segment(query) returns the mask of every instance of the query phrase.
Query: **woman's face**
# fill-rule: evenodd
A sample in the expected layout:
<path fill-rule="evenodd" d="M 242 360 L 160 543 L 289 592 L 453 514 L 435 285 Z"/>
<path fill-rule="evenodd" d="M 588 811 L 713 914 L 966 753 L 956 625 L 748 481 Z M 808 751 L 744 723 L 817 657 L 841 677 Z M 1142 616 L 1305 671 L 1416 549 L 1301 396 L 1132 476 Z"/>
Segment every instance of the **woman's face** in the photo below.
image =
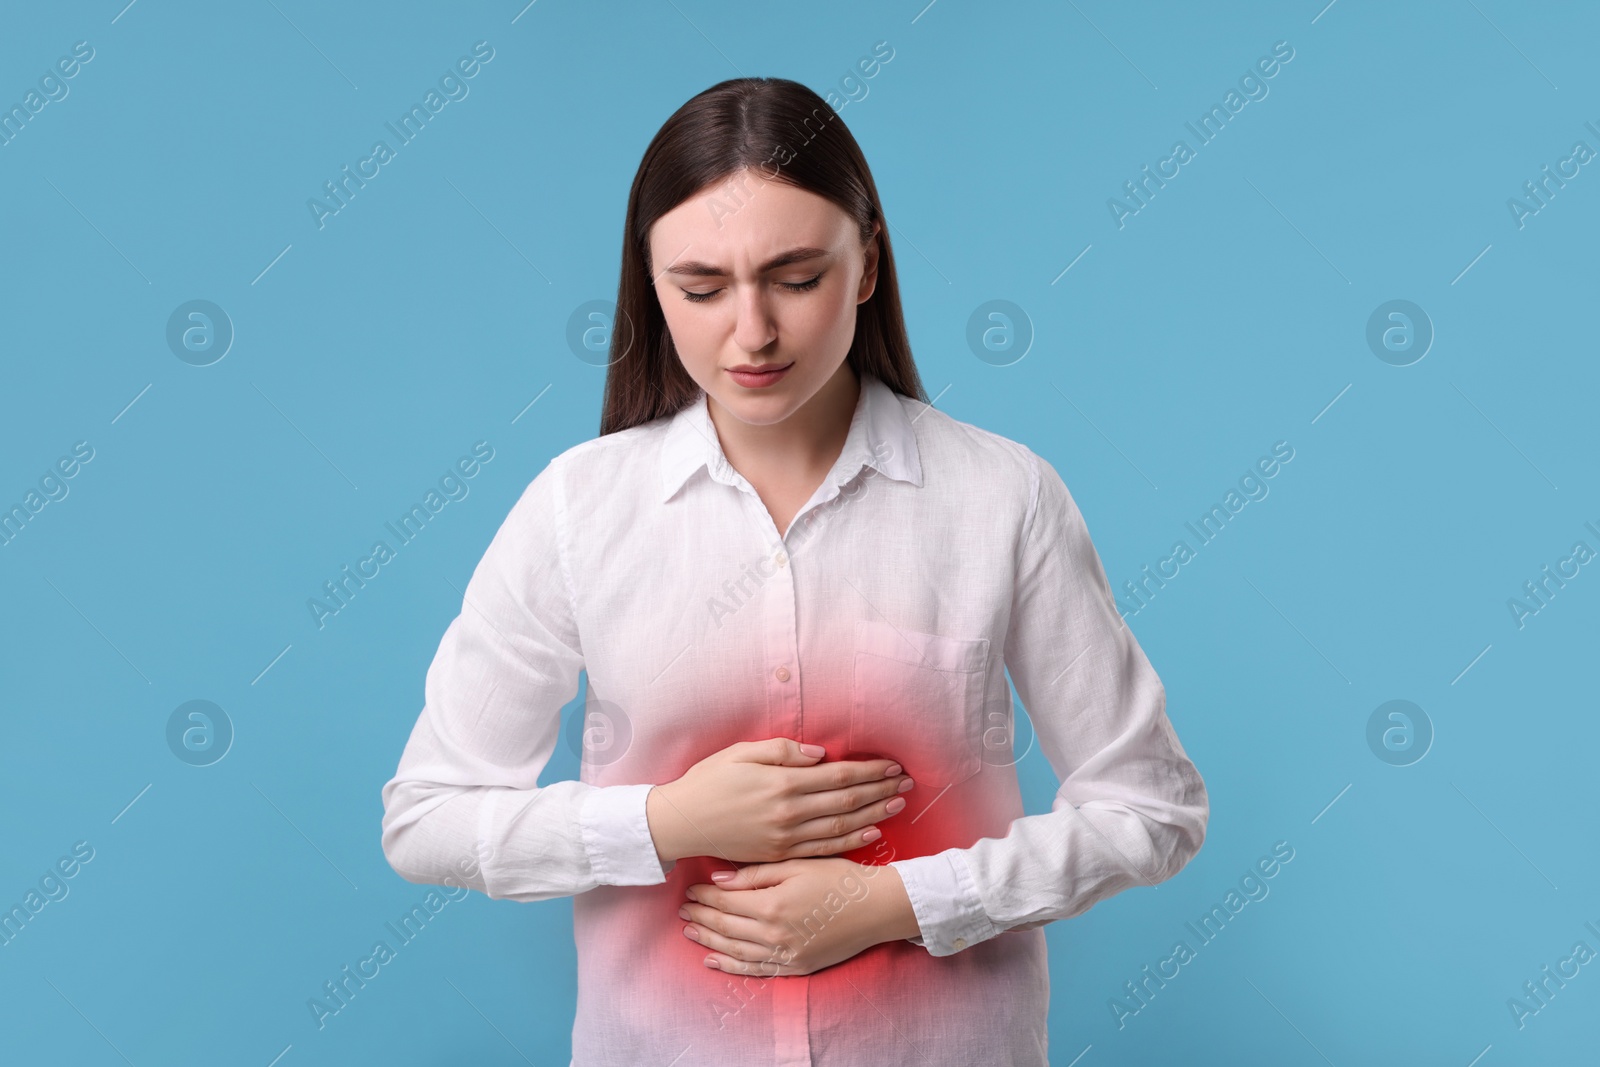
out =
<path fill-rule="evenodd" d="M 780 181 L 763 181 L 757 172 L 748 169 L 695 195 L 663 216 L 652 227 L 649 240 L 656 292 L 679 359 L 692 379 L 727 413 L 746 423 L 766 426 L 783 421 L 810 400 L 841 370 L 854 337 L 857 305 L 869 298 L 875 288 L 878 241 L 861 246 L 853 220 L 830 200 Z M 788 368 L 779 376 L 742 377 L 732 372 L 742 367 Z"/>

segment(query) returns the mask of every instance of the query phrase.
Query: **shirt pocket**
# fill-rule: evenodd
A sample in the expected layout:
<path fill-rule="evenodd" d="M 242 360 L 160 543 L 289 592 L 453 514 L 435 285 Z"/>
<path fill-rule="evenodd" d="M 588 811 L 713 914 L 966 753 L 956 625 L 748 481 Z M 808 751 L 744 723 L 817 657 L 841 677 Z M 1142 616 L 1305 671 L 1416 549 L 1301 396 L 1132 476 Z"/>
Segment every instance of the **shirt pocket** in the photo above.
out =
<path fill-rule="evenodd" d="M 849 746 L 855 758 L 870 755 L 897 760 L 920 785 L 940 788 L 958 783 L 977 773 L 981 766 L 982 700 L 988 670 L 989 640 L 938 635 L 901 628 L 875 620 L 858 620 L 855 626 L 854 663 L 850 711 Z"/>

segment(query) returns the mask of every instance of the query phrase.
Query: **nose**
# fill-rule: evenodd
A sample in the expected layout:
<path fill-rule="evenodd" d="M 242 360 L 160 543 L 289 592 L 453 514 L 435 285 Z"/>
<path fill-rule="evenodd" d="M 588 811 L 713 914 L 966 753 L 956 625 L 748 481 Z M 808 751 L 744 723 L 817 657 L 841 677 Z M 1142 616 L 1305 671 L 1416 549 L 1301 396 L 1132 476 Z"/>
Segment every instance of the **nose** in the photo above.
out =
<path fill-rule="evenodd" d="M 735 313 L 736 317 L 734 337 L 735 343 L 742 349 L 749 352 L 756 352 L 767 347 L 775 340 L 776 330 L 768 295 L 761 286 L 736 287 Z"/>

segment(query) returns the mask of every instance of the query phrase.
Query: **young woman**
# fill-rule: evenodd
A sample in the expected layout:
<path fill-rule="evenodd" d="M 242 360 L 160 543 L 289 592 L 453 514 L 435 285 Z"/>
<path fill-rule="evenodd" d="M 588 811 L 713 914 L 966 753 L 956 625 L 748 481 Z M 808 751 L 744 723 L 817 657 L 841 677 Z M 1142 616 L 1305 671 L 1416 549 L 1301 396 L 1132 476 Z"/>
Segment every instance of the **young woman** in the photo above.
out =
<path fill-rule="evenodd" d="M 752 78 L 722 82 L 685 103 L 648 145 L 630 193 L 601 435 L 559 454 L 529 484 L 480 561 L 425 679 L 425 706 L 384 795 L 384 854 L 410 882 L 463 884 L 500 900 L 573 898 L 579 981 L 572 1063 L 582 1066 L 690 1063 L 811 1065 L 1046 1064 L 1048 988 L 1044 923 L 1075 916 L 1117 891 L 1170 878 L 1201 848 L 1209 812 L 1206 789 L 1166 717 L 1164 688 L 1119 614 L 1083 520 L 1058 472 L 1027 447 L 929 407 L 908 345 L 883 207 L 859 146 L 823 99 L 791 80 Z M 1008 672 L 1061 785 L 1048 813 L 1024 815 L 1017 783 Z M 581 778 L 538 785 L 583 669 L 588 678 Z"/>

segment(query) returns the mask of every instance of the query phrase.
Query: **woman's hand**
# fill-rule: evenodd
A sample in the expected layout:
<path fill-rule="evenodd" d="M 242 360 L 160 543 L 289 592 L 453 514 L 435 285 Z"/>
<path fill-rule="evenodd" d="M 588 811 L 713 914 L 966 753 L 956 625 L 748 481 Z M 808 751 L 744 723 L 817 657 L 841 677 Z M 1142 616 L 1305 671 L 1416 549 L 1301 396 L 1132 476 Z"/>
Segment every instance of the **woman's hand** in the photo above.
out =
<path fill-rule="evenodd" d="M 896 795 L 912 788 L 912 782 L 891 759 L 877 759 L 818 763 L 824 754 L 819 745 L 811 755 L 791 738 L 773 738 L 761 741 L 735 743 L 699 761 L 675 781 L 654 787 L 647 796 L 646 813 L 651 834 L 663 863 L 689 856 L 715 856 L 731 862 L 770 862 L 832 855 L 860 847 L 882 836 L 873 824 L 903 809 L 906 801 Z"/>
<path fill-rule="evenodd" d="M 843 961 L 879 943 L 918 936 L 921 931 L 898 871 L 890 865 L 864 865 L 838 857 L 745 866 L 719 885 L 697 884 L 688 887 L 689 900 L 678 915 L 689 921 L 684 935 L 710 950 L 704 964 L 730 973 L 764 975 L 805 975 Z"/>

